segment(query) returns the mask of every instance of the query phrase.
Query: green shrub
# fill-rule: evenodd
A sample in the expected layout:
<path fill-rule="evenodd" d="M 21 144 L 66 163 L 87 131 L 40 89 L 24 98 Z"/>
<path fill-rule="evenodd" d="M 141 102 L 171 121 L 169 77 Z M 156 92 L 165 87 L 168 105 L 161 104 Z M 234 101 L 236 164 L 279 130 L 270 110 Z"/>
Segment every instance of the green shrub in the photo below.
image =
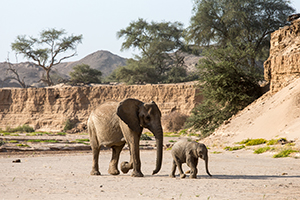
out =
<path fill-rule="evenodd" d="M 41 140 L 41 142 L 46 143 L 60 143 L 58 142 L 60 141 L 51 139 L 49 140 Z"/>
<path fill-rule="evenodd" d="M 31 147 L 29 145 L 25 144 L 18 144 L 15 146 L 22 147 Z"/>
<path fill-rule="evenodd" d="M 272 139 L 268 141 L 267 145 L 274 145 L 278 143 L 278 139 Z"/>
<path fill-rule="evenodd" d="M 26 141 L 28 142 L 41 142 L 41 139 L 30 139 L 28 140 Z"/>
<path fill-rule="evenodd" d="M 277 154 L 274 155 L 273 158 L 277 158 L 288 157 L 291 153 L 298 152 L 298 151 L 290 149 L 285 149 L 287 150 L 283 150 Z"/>
<path fill-rule="evenodd" d="M 19 143 L 19 141 L 15 140 L 9 140 L 8 143 Z"/>
<path fill-rule="evenodd" d="M 213 154 L 221 154 L 223 152 L 215 151 L 213 152 L 211 153 Z"/>
<path fill-rule="evenodd" d="M 243 145 L 239 146 L 237 146 L 231 147 L 227 146 L 223 149 L 226 150 L 231 151 L 240 150 L 246 147 Z"/>
<path fill-rule="evenodd" d="M 56 133 L 56 135 L 65 136 L 67 134 L 64 132 L 58 132 L 60 133 Z"/>
<path fill-rule="evenodd" d="M 2 131 L 0 135 L 5 136 L 10 135 L 12 133 L 8 132 L 3 131 L 3 133 Z"/>
<path fill-rule="evenodd" d="M 15 128 L 6 127 L 6 132 L 14 133 L 15 132 L 25 132 L 29 133 L 34 132 L 34 129 L 28 125 L 24 124 L 25 125 L 19 126 Z"/>
<path fill-rule="evenodd" d="M 0 146 L 4 145 L 6 142 L 4 140 L 0 140 Z"/>
<path fill-rule="evenodd" d="M 88 139 L 77 139 L 74 141 L 71 142 L 74 143 L 79 143 L 87 145 L 89 144 L 87 142 L 91 141 Z"/>
<path fill-rule="evenodd" d="M 268 146 L 266 147 L 259 148 L 254 151 L 254 154 L 259 154 L 263 153 L 267 151 L 274 150 L 274 148 L 272 148 Z"/>
<path fill-rule="evenodd" d="M 71 130 L 74 126 L 74 125 L 71 121 L 70 119 L 67 119 L 65 123 L 64 129 L 63 130 L 64 132 L 68 130 Z"/>
<path fill-rule="evenodd" d="M 261 138 L 259 139 L 247 139 L 240 142 L 240 144 L 245 144 L 247 146 L 252 146 L 262 144 L 264 144 L 268 141 L 266 140 Z"/>
<path fill-rule="evenodd" d="M 162 134 L 166 137 L 178 137 L 181 135 L 175 132 L 166 132 Z"/>
<path fill-rule="evenodd" d="M 140 138 L 140 140 L 152 140 L 148 135 L 144 134 L 142 134 Z"/>
<path fill-rule="evenodd" d="M 287 142 L 287 139 L 285 138 L 282 138 L 278 139 L 273 139 L 268 141 L 267 145 L 273 145 L 277 144 L 281 142 Z"/>

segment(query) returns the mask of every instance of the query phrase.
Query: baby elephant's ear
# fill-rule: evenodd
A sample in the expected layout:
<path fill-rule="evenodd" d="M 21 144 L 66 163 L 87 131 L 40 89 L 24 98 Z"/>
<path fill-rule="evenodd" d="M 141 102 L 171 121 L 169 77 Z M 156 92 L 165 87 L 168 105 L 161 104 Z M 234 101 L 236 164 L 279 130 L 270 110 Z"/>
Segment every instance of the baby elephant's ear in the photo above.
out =
<path fill-rule="evenodd" d="M 117 114 L 121 119 L 123 121 L 127 124 L 129 128 L 136 132 L 140 133 L 142 131 L 142 127 L 140 127 L 139 116 L 139 107 L 144 103 L 136 99 L 127 99 L 119 103 L 119 105 L 117 109 Z"/>

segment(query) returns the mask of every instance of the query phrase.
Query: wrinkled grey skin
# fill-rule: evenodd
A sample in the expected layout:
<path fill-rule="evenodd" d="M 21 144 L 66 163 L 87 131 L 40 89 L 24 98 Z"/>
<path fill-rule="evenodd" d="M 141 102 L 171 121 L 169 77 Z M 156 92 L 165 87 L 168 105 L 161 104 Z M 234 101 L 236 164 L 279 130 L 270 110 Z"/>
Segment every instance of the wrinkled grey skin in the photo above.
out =
<path fill-rule="evenodd" d="M 197 178 L 197 169 L 198 159 L 199 157 L 205 161 L 205 165 L 206 171 L 209 176 L 211 176 L 211 175 L 208 170 L 208 152 L 206 147 L 204 144 L 195 142 L 196 141 L 190 141 L 183 139 L 174 144 L 172 148 L 171 152 L 173 159 L 172 171 L 170 175 L 170 177 L 174 178 L 175 176 L 176 167 L 178 166 L 181 178 L 185 178 L 186 176 L 183 171 L 182 168 L 182 163 L 187 163 L 191 170 L 190 171 L 190 178 Z"/>
<path fill-rule="evenodd" d="M 112 157 L 109 166 L 108 172 L 113 175 L 117 175 L 120 173 L 117 167 L 120 153 L 127 141 L 130 151 L 130 162 L 121 162 L 121 172 L 126 173 L 131 169 L 133 169 L 131 176 L 136 177 L 142 177 L 139 144 L 140 138 L 143 128 L 147 128 L 155 135 L 157 150 L 156 167 L 152 174 L 158 173 L 161 167 L 162 162 L 163 140 L 163 133 L 161 123 L 161 112 L 155 102 L 145 103 L 135 99 L 126 99 L 120 103 L 111 101 L 110 102 L 106 102 L 98 106 L 90 115 L 87 123 L 93 155 L 93 163 L 91 175 L 100 175 L 98 162 L 99 158 L 100 148 L 101 146 L 112 147 Z"/>

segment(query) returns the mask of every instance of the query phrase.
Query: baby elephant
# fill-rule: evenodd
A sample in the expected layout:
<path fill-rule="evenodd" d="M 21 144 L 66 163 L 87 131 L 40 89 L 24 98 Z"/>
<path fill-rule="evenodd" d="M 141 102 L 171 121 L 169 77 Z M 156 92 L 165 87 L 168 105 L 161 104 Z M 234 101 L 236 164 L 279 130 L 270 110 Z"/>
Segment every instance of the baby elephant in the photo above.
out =
<path fill-rule="evenodd" d="M 205 145 L 201 143 L 198 143 L 194 141 L 182 140 L 181 140 L 174 144 L 172 148 L 171 153 L 173 158 L 173 162 L 172 171 L 170 175 L 170 177 L 174 178 L 175 176 L 176 166 L 178 166 L 181 178 L 185 178 L 186 175 L 184 173 L 182 169 L 182 163 L 187 163 L 187 165 L 191 168 L 190 173 L 190 178 L 197 178 L 197 171 L 198 157 L 199 157 L 205 161 L 205 165 L 207 174 L 211 177 L 211 175 L 208 170 L 208 151 Z"/>

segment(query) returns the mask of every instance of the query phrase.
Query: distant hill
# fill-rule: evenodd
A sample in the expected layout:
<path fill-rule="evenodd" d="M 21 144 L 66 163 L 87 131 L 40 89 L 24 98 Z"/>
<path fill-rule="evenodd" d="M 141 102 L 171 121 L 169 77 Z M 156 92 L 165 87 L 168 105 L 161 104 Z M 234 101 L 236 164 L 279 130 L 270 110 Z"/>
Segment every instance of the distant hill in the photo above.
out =
<path fill-rule="evenodd" d="M 69 75 L 69 72 L 72 71 L 74 66 L 81 64 L 86 64 L 90 66 L 91 68 L 99 70 L 102 72 L 102 76 L 106 77 L 112 73 L 112 71 L 118 67 L 127 65 L 126 64 L 126 59 L 112 53 L 108 51 L 100 50 L 88 55 L 82 59 L 78 61 L 72 62 L 67 62 L 59 64 L 54 67 L 57 71 L 58 69 L 61 74 L 64 74 Z"/>
<path fill-rule="evenodd" d="M 74 66 L 81 64 L 88 64 L 91 68 L 99 70 L 102 72 L 102 76 L 105 77 L 111 74 L 113 70 L 121 66 L 126 66 L 126 59 L 112 53 L 108 51 L 101 50 L 90 54 L 78 61 L 70 62 L 64 62 L 57 65 L 53 67 L 51 76 L 53 81 L 58 77 L 65 79 L 69 78 L 69 74 L 73 69 Z M 24 78 L 26 84 L 32 86 L 38 87 L 42 87 L 43 85 L 42 83 L 38 83 L 40 79 L 44 73 L 44 70 L 33 63 L 29 62 L 25 62 L 21 63 L 13 64 L 13 68 L 17 70 L 21 80 Z M 0 65 L 0 87 L 22 87 L 14 80 L 5 80 L 7 77 L 12 76 L 12 73 L 7 73 L 8 64 L 3 61 Z M 195 70 L 195 67 L 199 60 L 203 56 L 197 56 L 185 53 L 181 53 L 185 57 L 184 61 L 189 72 Z M 56 73 L 57 75 L 52 74 Z"/>
<path fill-rule="evenodd" d="M 91 68 L 100 70 L 104 77 L 108 76 L 113 70 L 120 66 L 124 66 L 126 63 L 126 59 L 107 51 L 101 50 L 88 55 L 82 59 L 78 61 L 72 62 L 65 62 L 60 64 L 53 67 L 53 71 L 63 78 L 69 78 L 69 72 L 73 70 L 73 67 L 79 64 L 88 64 Z M 26 85 L 36 85 L 40 79 L 44 72 L 44 70 L 33 63 L 29 62 L 22 62 L 24 63 L 13 64 L 13 68 L 17 70 L 19 75 L 21 79 L 24 78 Z M 0 87 L 21 87 L 15 80 L 4 80 L 9 76 L 11 76 L 11 73 L 7 73 L 6 70 L 8 68 L 7 63 L 3 62 L 0 65 Z"/>

